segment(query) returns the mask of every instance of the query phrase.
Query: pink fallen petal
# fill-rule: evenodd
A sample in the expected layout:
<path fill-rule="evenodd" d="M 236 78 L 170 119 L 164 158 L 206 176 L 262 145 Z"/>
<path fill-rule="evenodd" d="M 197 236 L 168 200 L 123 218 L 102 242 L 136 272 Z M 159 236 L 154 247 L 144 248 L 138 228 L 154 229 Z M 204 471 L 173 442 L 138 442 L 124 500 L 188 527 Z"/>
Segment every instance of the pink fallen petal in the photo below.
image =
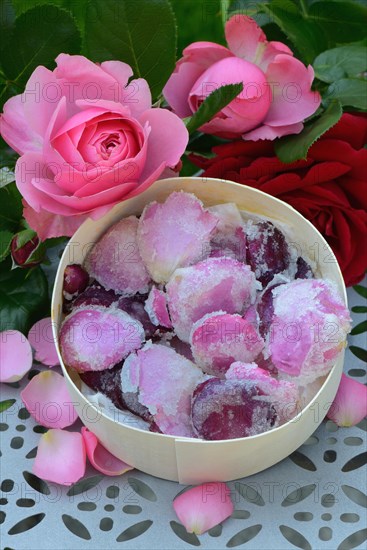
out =
<path fill-rule="evenodd" d="M 35 376 L 31 380 L 21 393 L 21 397 L 26 408 L 38 423 L 49 428 L 64 428 L 74 423 L 78 416 L 74 407 L 71 401 L 64 377 L 57 373 L 52 371 L 44 371 Z"/>
<path fill-rule="evenodd" d="M 106 449 L 102 445 L 98 440 L 96 436 L 85 427 L 82 427 L 81 432 L 85 446 L 87 455 L 89 460 L 95 469 L 106 475 L 111 476 L 121 475 L 128 471 L 133 469 L 133 467 L 125 463 L 113 455 Z"/>
<path fill-rule="evenodd" d="M 155 287 L 152 287 L 144 307 L 147 312 L 152 323 L 156 326 L 162 326 L 168 328 L 172 328 L 172 324 L 168 313 L 166 295 L 163 291 Z"/>
<path fill-rule="evenodd" d="M 362 383 L 356 381 L 342 373 L 341 381 L 335 398 L 327 414 L 327 417 L 335 422 L 338 426 L 345 427 L 350 427 L 359 423 L 367 414 L 367 387 Z"/>
<path fill-rule="evenodd" d="M 76 482 L 84 476 L 86 464 L 86 452 L 82 434 L 75 432 L 71 432 L 59 429 L 52 429 L 41 436 L 36 456 L 33 467 L 33 473 L 43 480 L 69 486 Z"/>
<path fill-rule="evenodd" d="M 59 361 L 56 349 L 55 342 L 52 331 L 52 322 L 50 316 L 39 321 L 33 325 L 29 332 L 28 337 L 30 343 L 35 352 L 35 359 L 44 364 L 50 366 L 54 366 L 59 364 Z"/>
<path fill-rule="evenodd" d="M 188 532 L 199 535 L 207 531 L 225 520 L 232 514 L 234 509 L 230 494 L 230 490 L 226 484 L 218 482 L 213 482 L 194 487 L 178 496 L 173 502 L 173 507 L 179 519 L 183 524 Z"/>
<path fill-rule="evenodd" d="M 0 333 L 0 382 L 11 383 L 19 380 L 30 370 L 33 361 L 31 345 L 25 336 L 20 332 L 16 330 L 8 330 Z"/>

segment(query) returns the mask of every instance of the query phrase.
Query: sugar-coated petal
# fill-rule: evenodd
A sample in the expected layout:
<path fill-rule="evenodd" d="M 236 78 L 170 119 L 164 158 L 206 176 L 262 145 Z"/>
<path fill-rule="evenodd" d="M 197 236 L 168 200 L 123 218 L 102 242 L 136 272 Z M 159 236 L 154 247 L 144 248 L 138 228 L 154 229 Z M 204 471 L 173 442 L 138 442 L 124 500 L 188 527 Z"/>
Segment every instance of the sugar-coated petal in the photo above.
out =
<path fill-rule="evenodd" d="M 231 364 L 225 375 L 226 379 L 250 381 L 256 384 L 262 395 L 266 396 L 268 402 L 270 401 L 277 413 L 280 423 L 288 421 L 293 418 L 298 410 L 299 400 L 299 393 L 297 385 L 293 381 L 278 380 L 272 376 L 268 371 L 258 367 L 256 363 L 245 363 L 238 361 Z"/>
<path fill-rule="evenodd" d="M 229 313 L 241 313 L 253 303 L 255 299 L 257 285 L 254 274 L 250 271 L 250 267 L 231 258 L 224 257 L 214 258 L 207 259 L 192 266 L 176 270 L 166 287 L 170 317 L 175 331 L 181 340 L 188 342 L 193 323 L 209 313 L 220 310 Z"/>
<path fill-rule="evenodd" d="M 345 427 L 350 427 L 359 423 L 367 414 L 367 387 L 362 383 L 347 377 L 343 372 L 339 387 L 335 398 L 327 414 L 327 417 L 335 422 L 338 426 Z"/>
<path fill-rule="evenodd" d="M 188 532 L 200 535 L 227 519 L 233 512 L 234 507 L 231 498 L 230 490 L 226 484 L 218 482 L 213 482 L 194 487 L 176 497 L 173 502 L 173 507 L 179 519 L 185 527 Z"/>
<path fill-rule="evenodd" d="M 166 295 L 163 291 L 153 286 L 145 303 L 145 309 L 147 312 L 152 323 L 156 326 L 162 326 L 168 328 L 172 328 L 172 324 L 168 313 Z"/>
<path fill-rule="evenodd" d="M 137 241 L 138 220 L 134 215 L 121 220 L 110 228 L 95 245 L 88 257 L 86 263 L 89 273 L 108 290 L 112 289 L 119 294 L 127 296 L 133 295 L 137 293 L 144 293 L 148 291 L 150 278 L 141 258 L 138 248 Z"/>
<path fill-rule="evenodd" d="M 96 436 L 85 427 L 82 427 L 81 432 L 84 442 L 88 459 L 96 470 L 108 476 L 114 476 L 121 475 L 126 472 L 134 468 L 122 461 L 113 455 L 106 449 L 103 446 L 98 440 Z"/>
<path fill-rule="evenodd" d="M 35 359 L 44 364 L 51 367 L 59 364 L 59 362 L 52 330 L 52 322 L 51 317 L 47 317 L 34 324 L 30 330 L 28 335 L 28 339 L 32 347 L 35 351 Z"/>
<path fill-rule="evenodd" d="M 70 397 L 64 377 L 57 373 L 52 371 L 44 371 L 34 376 L 21 393 L 22 400 L 26 408 L 40 425 L 50 428 L 64 428 L 73 424 L 76 420 L 78 416 Z"/>
<path fill-rule="evenodd" d="M 89 275 L 86 271 L 81 265 L 77 264 L 70 264 L 66 266 L 64 273 L 63 288 L 63 294 L 66 299 L 70 300 L 74 298 L 78 295 L 85 290 L 88 285 L 89 281 Z"/>
<path fill-rule="evenodd" d="M 350 319 L 349 312 L 333 283 L 319 279 L 299 279 L 289 283 L 280 285 L 272 290 L 274 312 L 269 334 L 269 350 L 274 364 L 282 376 L 297 376 L 299 384 L 304 385 L 329 372 L 345 345 L 347 335 L 350 330 Z"/>
<path fill-rule="evenodd" d="M 257 326 L 237 314 L 227 314 L 220 310 L 219 312 L 209 313 L 194 323 L 190 337 L 190 342 L 194 358 L 196 364 L 202 368 L 204 372 L 220 377 L 224 376 L 227 370 L 234 361 L 251 362 L 257 357 L 264 347 L 264 342 L 258 332 Z"/>
<path fill-rule="evenodd" d="M 159 283 L 166 283 L 177 268 L 187 266 L 197 261 L 203 257 L 203 252 L 209 243 L 210 235 L 217 224 L 217 217 L 204 209 L 201 201 L 192 194 L 181 192 L 172 192 L 164 203 L 153 202 L 146 206 L 139 221 L 138 234 L 138 243 L 141 256 L 149 272 L 154 280 Z"/>
<path fill-rule="evenodd" d="M 86 453 L 82 435 L 80 433 L 57 429 L 52 429 L 41 436 L 38 447 L 37 453 L 33 467 L 33 473 L 44 480 L 68 486 L 76 482 L 84 476 L 86 464 Z"/>
<path fill-rule="evenodd" d="M 144 339 L 144 329 L 140 322 L 133 318 L 125 312 L 115 307 L 107 308 L 96 306 L 90 306 L 75 310 L 64 320 L 60 333 L 60 347 L 65 364 L 80 372 L 92 370 L 102 370 L 110 368 L 122 360 L 132 351 L 139 348 Z"/>
<path fill-rule="evenodd" d="M 33 361 L 31 345 L 25 336 L 20 332 L 16 330 L 8 330 L 0 333 L 0 382 L 11 383 L 19 380 L 30 370 Z"/>
<path fill-rule="evenodd" d="M 222 256 L 231 257 L 239 261 L 245 262 L 246 256 L 246 236 L 244 230 L 242 217 L 236 205 L 232 203 L 226 203 L 224 204 L 219 204 L 209 208 L 209 211 L 216 215 L 219 221 L 211 239 L 210 244 L 211 251 L 210 255 L 215 257 Z"/>
<path fill-rule="evenodd" d="M 148 342 L 142 349 L 131 355 L 125 360 L 121 377 L 124 399 L 126 394 L 139 394 L 139 402 L 148 409 L 158 427 L 163 433 L 172 435 L 192 437 L 193 435 L 190 417 L 191 401 L 192 392 L 199 382 L 205 378 L 202 371 L 191 362 L 168 347 Z"/>

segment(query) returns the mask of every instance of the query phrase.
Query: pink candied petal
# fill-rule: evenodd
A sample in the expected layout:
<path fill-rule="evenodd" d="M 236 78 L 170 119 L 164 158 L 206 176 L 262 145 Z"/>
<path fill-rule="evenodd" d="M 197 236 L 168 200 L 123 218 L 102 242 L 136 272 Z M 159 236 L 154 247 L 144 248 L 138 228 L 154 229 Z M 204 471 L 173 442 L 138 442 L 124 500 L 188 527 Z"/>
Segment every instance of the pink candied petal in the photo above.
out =
<path fill-rule="evenodd" d="M 37 454 L 33 466 L 33 473 L 44 480 L 68 486 L 76 482 L 84 476 L 86 464 L 86 451 L 82 435 L 79 433 L 66 431 L 59 429 L 52 429 L 41 436 L 38 446 Z"/>
<path fill-rule="evenodd" d="M 222 311 L 207 314 L 196 322 L 193 325 L 190 337 L 191 347 L 196 364 L 202 368 L 204 372 L 220 377 L 224 375 L 231 364 L 235 361 L 251 362 L 257 357 L 264 347 L 264 342 L 258 332 L 256 325 L 247 321 L 238 314 L 227 314 Z"/>
<path fill-rule="evenodd" d="M 345 427 L 350 427 L 359 423 L 367 414 L 367 388 L 364 384 L 354 380 L 343 373 L 341 379 L 339 387 L 335 398 L 327 414 L 327 417 L 335 422 L 338 426 Z"/>
<path fill-rule="evenodd" d="M 80 226 L 88 217 L 88 215 L 82 214 L 71 216 L 65 216 L 54 214 L 42 209 L 37 213 L 32 207 L 23 200 L 23 215 L 29 225 L 37 234 L 41 241 L 44 241 L 49 238 L 64 236 L 72 236 Z"/>
<path fill-rule="evenodd" d="M 230 490 L 226 484 L 217 482 L 200 485 L 186 491 L 174 499 L 173 503 L 173 507 L 179 519 L 183 524 L 188 532 L 200 535 L 227 519 L 233 513 L 234 507 L 231 498 Z"/>
<path fill-rule="evenodd" d="M 148 408 L 155 422 L 163 433 L 173 435 L 189 437 L 193 436 L 192 427 L 190 419 L 191 409 L 191 396 L 197 384 L 201 382 L 204 376 L 201 370 L 190 361 L 177 353 L 172 349 L 163 345 L 147 343 L 142 349 L 131 355 L 125 360 L 121 377 L 123 392 L 132 393 L 138 392 L 140 403 Z"/>
<path fill-rule="evenodd" d="M 0 382 L 11 383 L 19 380 L 29 371 L 32 366 L 33 361 L 31 345 L 25 336 L 20 332 L 16 330 L 9 330 L 0 332 Z"/>
<path fill-rule="evenodd" d="M 315 112 L 321 103 L 321 97 L 319 93 L 311 91 L 311 87 L 314 77 L 314 73 L 311 66 L 305 67 L 302 62 L 295 58 L 286 54 L 278 54 L 269 65 L 266 72 L 268 82 L 275 83 L 272 87 L 272 94 L 273 98 L 267 115 L 264 120 L 264 125 L 277 126 L 288 126 L 288 125 L 301 122 Z"/>
<path fill-rule="evenodd" d="M 185 342 L 189 342 L 190 332 L 193 324 L 206 314 L 221 310 L 227 313 L 243 313 L 255 300 L 257 285 L 254 274 L 249 266 L 227 257 L 213 257 L 186 268 L 177 269 L 171 278 L 166 287 L 170 317 L 178 337 Z"/>
<path fill-rule="evenodd" d="M 259 64 L 261 60 L 267 44 L 266 36 L 262 30 L 253 19 L 247 16 L 237 14 L 231 17 L 227 22 L 225 28 L 225 32 L 226 38 L 229 48 L 236 56 L 254 63 Z"/>
<path fill-rule="evenodd" d="M 210 242 L 211 256 L 227 256 L 245 262 L 246 258 L 246 237 L 243 225 L 243 220 L 239 211 L 236 205 L 232 203 L 226 203 L 213 206 L 209 208 L 209 211 L 216 215 L 219 221 L 215 231 Z"/>
<path fill-rule="evenodd" d="M 270 327 L 269 350 L 273 363 L 278 370 L 281 376 L 297 376 L 300 384 L 304 385 L 329 372 L 345 345 L 347 335 L 350 330 L 350 319 L 349 312 L 333 283 L 319 279 L 300 279 L 275 287 L 272 292 L 273 296 L 274 313 Z"/>
<path fill-rule="evenodd" d="M 119 294 L 126 296 L 133 295 L 138 292 L 142 293 L 146 293 L 149 287 L 150 277 L 141 258 L 138 247 L 137 240 L 138 219 L 134 216 L 130 216 L 121 220 L 112 226 L 100 239 L 92 249 L 86 261 L 87 269 L 91 275 L 108 290 L 112 289 Z"/>
<path fill-rule="evenodd" d="M 298 134 L 302 131 L 304 126 L 302 122 L 297 123 L 283 126 L 274 126 L 274 127 L 265 124 L 256 129 L 250 131 L 242 135 L 242 138 L 247 141 L 248 140 L 254 141 L 261 140 L 273 140 L 283 136 L 294 134 Z"/>
<path fill-rule="evenodd" d="M 60 347 L 65 364 L 74 368 L 79 372 L 104 370 L 112 367 L 123 359 L 131 352 L 140 347 L 144 337 L 144 330 L 142 324 L 123 311 L 114 307 L 107 308 L 96 306 L 78 308 L 68 316 L 63 322 L 60 333 Z"/>
<path fill-rule="evenodd" d="M 154 281 L 161 283 L 167 282 L 174 271 L 179 267 L 190 265 L 202 257 L 204 246 L 209 244 L 210 235 L 217 223 L 217 218 L 203 208 L 202 202 L 193 195 L 181 191 L 172 193 L 163 204 L 155 202 L 150 203 L 144 210 L 139 222 L 138 233 L 138 243 L 141 256 Z"/>
<path fill-rule="evenodd" d="M 64 428 L 73 424 L 76 420 L 78 416 L 76 411 L 70 399 L 70 397 L 64 377 L 57 373 L 52 371 L 44 371 L 33 377 L 21 393 L 21 397 L 26 408 L 38 423 L 49 428 Z"/>
<path fill-rule="evenodd" d="M 47 317 L 34 324 L 30 330 L 28 336 L 29 341 L 35 352 L 35 359 L 44 364 L 50 366 L 54 366 L 59 364 L 59 360 L 57 354 L 55 342 L 52 331 L 52 322 L 51 317 Z"/>
<path fill-rule="evenodd" d="M 133 469 L 133 467 L 122 461 L 113 455 L 106 449 L 103 446 L 98 440 L 96 436 L 85 427 L 82 427 L 81 432 L 84 442 L 88 459 L 96 470 L 108 476 L 115 476 L 124 474 L 124 473 Z"/>
<path fill-rule="evenodd" d="M 145 303 L 145 309 L 147 312 L 152 323 L 156 326 L 162 326 L 168 328 L 172 328 L 172 324 L 168 314 L 166 294 L 161 290 L 153 286 Z"/>

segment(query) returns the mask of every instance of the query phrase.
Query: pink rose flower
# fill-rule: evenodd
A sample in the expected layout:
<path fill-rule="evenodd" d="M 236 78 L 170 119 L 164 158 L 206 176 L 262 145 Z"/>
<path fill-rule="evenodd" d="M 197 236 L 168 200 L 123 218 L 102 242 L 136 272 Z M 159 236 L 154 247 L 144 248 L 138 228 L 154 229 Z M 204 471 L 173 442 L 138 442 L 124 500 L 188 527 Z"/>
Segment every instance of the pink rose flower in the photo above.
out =
<path fill-rule="evenodd" d="M 311 66 L 305 67 L 285 44 L 273 41 L 268 42 L 264 33 L 254 20 L 245 16 L 235 15 L 226 23 L 225 32 L 228 48 L 211 42 L 195 42 L 184 49 L 182 58 L 177 62 L 175 70 L 168 81 L 163 91 L 165 98 L 175 112 L 182 118 L 190 116 L 195 112 L 206 97 L 215 89 L 226 84 L 243 82 L 243 91 L 207 123 L 201 127 L 201 131 L 230 139 L 241 136 L 246 140 L 273 139 L 286 135 L 299 133 L 303 128 L 303 121 L 316 111 L 321 101 L 320 93 L 311 91 L 314 72 Z"/>
<path fill-rule="evenodd" d="M 170 168 L 176 167 L 187 145 L 188 133 L 180 118 L 168 110 L 153 108 L 148 83 L 142 78 L 129 81 L 133 74 L 131 66 L 119 61 L 108 61 L 98 65 L 81 56 L 61 54 L 56 59 L 57 66 L 53 72 L 40 65 L 32 74 L 23 93 L 8 100 L 1 118 L 1 133 L 6 142 L 21 155 L 16 164 L 16 183 L 25 200 L 24 214 L 28 222 L 42 239 L 63 235 L 71 235 L 88 215 L 95 219 L 101 216 L 115 204 L 142 192 Z"/>

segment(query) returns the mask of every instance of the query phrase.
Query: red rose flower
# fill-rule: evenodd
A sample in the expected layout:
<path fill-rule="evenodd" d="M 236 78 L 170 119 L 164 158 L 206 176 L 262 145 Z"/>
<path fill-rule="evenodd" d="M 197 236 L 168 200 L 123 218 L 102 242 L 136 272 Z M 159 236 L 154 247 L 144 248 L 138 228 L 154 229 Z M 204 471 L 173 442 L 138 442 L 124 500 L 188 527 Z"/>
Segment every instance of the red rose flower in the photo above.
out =
<path fill-rule="evenodd" d="M 253 187 L 277 197 L 291 205 L 314 224 L 331 246 L 342 270 L 346 285 L 354 285 L 362 279 L 367 268 L 366 236 L 367 232 L 367 151 L 364 147 L 367 140 L 367 115 L 343 114 L 341 120 L 318 140 L 309 150 L 307 159 L 288 164 L 282 163 L 275 155 L 273 143 L 265 140 L 254 142 L 235 141 L 214 147 L 215 158 L 205 159 L 192 154 L 191 160 L 205 170 L 203 176 L 227 179 Z"/>

